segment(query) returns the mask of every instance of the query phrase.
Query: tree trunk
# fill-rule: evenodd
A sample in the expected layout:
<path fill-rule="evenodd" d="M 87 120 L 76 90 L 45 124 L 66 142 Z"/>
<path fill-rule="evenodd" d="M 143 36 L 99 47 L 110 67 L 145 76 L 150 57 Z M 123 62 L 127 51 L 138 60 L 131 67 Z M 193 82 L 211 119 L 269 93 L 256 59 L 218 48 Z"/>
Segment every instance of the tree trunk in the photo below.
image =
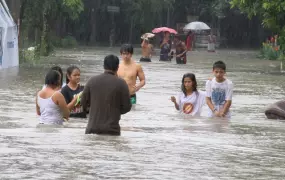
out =
<path fill-rule="evenodd" d="M 16 22 L 17 24 L 19 17 L 20 19 L 20 15 L 21 3 L 22 3 L 21 0 L 6 0 L 6 2 L 10 10 L 12 16 L 14 20 L 14 22 Z"/>
<path fill-rule="evenodd" d="M 45 56 L 49 55 L 48 54 L 47 33 L 47 29 L 48 31 L 47 26 L 48 26 L 47 23 L 46 12 L 47 14 L 47 8 L 48 7 L 44 6 L 42 17 L 43 23 L 42 21 L 42 26 L 41 41 L 40 55 Z"/>
<path fill-rule="evenodd" d="M 96 16 L 101 3 L 101 0 L 91 0 L 91 2 L 89 2 L 90 6 L 90 34 L 89 43 L 94 44 L 96 43 L 97 33 L 96 28 L 97 30 L 97 22 L 96 20 L 97 16 Z"/>
<path fill-rule="evenodd" d="M 129 39 L 129 43 L 132 43 L 133 29 L 133 20 L 131 20 L 130 30 Z"/>

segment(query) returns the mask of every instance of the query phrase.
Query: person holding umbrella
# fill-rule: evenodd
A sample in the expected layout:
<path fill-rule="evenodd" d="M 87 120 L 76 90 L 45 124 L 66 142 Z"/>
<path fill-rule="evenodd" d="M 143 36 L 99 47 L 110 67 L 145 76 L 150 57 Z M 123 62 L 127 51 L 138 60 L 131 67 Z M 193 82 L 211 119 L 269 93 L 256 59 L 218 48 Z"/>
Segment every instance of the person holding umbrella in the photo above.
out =
<path fill-rule="evenodd" d="M 161 41 L 160 46 L 161 49 L 160 54 L 160 61 L 169 61 L 171 60 L 169 55 L 171 50 L 171 47 L 172 43 L 170 39 L 170 33 L 168 32 L 164 32 L 163 40 Z"/>
<path fill-rule="evenodd" d="M 177 31 L 173 29 L 166 27 L 159 27 L 161 28 L 156 28 L 151 31 L 154 33 L 163 33 L 164 36 L 163 37 L 162 41 L 160 43 L 160 49 L 161 47 L 160 56 L 160 61 L 170 61 L 172 56 L 171 54 L 170 56 L 172 41 L 171 43 L 170 37 L 170 33 L 175 34 L 177 34 Z"/>

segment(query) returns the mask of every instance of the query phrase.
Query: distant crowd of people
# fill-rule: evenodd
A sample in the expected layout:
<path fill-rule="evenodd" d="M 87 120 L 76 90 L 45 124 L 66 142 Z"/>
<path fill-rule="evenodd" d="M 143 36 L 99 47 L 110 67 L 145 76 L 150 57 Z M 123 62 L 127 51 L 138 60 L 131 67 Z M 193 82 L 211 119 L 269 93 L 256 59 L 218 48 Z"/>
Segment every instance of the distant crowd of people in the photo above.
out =
<path fill-rule="evenodd" d="M 189 31 L 187 35 L 186 34 L 186 39 L 182 40 L 180 35 L 174 35 L 173 42 L 172 41 L 170 37 L 170 33 L 168 32 L 164 32 L 162 38 L 160 42 L 160 54 L 159 61 L 171 61 L 175 56 L 176 60 L 176 64 L 186 64 L 187 62 L 187 52 L 193 50 L 193 47 L 195 43 L 195 34 L 193 31 Z M 142 40 L 142 45 L 141 43 L 142 51 L 142 56 L 140 60 L 142 62 L 151 62 L 151 59 L 153 50 L 153 46 L 150 42 L 150 40 L 146 38 Z M 212 30 L 208 36 L 208 52 L 215 52 L 216 38 L 217 37 L 213 34 Z M 175 51 L 172 50 L 173 46 L 174 44 L 175 50 Z"/>

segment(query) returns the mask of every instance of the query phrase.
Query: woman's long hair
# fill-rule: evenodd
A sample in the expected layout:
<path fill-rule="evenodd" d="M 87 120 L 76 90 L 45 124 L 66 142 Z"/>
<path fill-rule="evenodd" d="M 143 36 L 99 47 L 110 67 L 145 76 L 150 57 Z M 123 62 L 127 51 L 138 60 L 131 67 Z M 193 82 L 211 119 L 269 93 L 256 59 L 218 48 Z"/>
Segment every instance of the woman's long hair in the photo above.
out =
<path fill-rule="evenodd" d="M 197 83 L 195 75 L 192 73 L 187 73 L 185 74 L 184 74 L 182 78 L 182 82 L 181 89 L 185 96 L 187 96 L 186 87 L 185 89 L 184 83 L 184 79 L 186 78 L 190 78 L 192 82 L 193 86 L 192 87 L 193 92 L 197 92 Z"/>
<path fill-rule="evenodd" d="M 72 65 L 74 66 L 71 66 L 67 68 L 66 77 L 66 84 L 68 84 L 70 82 L 69 78 L 74 70 L 77 69 L 80 71 L 80 69 L 76 66 Z"/>
<path fill-rule="evenodd" d="M 51 70 L 55 70 L 59 72 L 61 76 L 60 82 L 61 82 L 60 86 L 64 85 L 63 84 L 63 72 L 61 68 L 62 67 L 57 66 L 53 66 L 51 69 Z"/>

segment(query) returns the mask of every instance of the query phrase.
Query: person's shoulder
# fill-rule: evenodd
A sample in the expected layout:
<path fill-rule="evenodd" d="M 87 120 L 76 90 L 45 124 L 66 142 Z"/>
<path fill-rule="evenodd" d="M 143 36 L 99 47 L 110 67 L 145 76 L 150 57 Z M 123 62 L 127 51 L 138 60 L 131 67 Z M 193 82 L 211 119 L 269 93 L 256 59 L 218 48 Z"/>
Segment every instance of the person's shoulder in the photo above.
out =
<path fill-rule="evenodd" d="M 117 80 L 115 82 L 118 88 L 121 89 L 123 88 L 121 87 L 128 87 L 128 86 L 125 80 L 119 77 L 115 79 Z"/>
<path fill-rule="evenodd" d="M 208 78 L 210 79 L 206 80 L 206 85 L 211 84 L 212 83 L 214 78 Z"/>
<path fill-rule="evenodd" d="M 227 79 L 226 78 L 226 83 L 229 85 L 233 85 L 233 82 L 231 80 Z"/>
<path fill-rule="evenodd" d="M 206 92 L 204 91 L 198 90 L 199 95 L 206 96 Z"/>
<path fill-rule="evenodd" d="M 101 73 L 101 74 L 96 75 L 89 78 L 88 81 L 93 81 L 103 76 L 105 73 Z"/>
<path fill-rule="evenodd" d="M 65 86 L 61 88 L 61 92 L 68 91 L 70 89 L 68 85 L 66 84 Z"/>
<path fill-rule="evenodd" d="M 185 94 L 183 92 L 179 92 L 177 95 L 177 97 L 182 98 L 180 97 L 185 97 Z"/>
<path fill-rule="evenodd" d="M 90 85 L 95 83 L 99 80 L 104 78 L 105 80 L 106 76 L 106 73 L 101 73 L 101 74 L 93 76 L 88 79 L 87 84 Z"/>
<path fill-rule="evenodd" d="M 127 84 L 125 80 L 123 78 L 119 77 L 117 77 L 116 80 L 119 84 Z"/>
<path fill-rule="evenodd" d="M 142 69 L 142 65 L 139 63 L 134 62 L 135 65 L 137 70 L 138 70 Z"/>
<path fill-rule="evenodd" d="M 61 92 L 60 91 L 56 91 L 53 96 L 55 97 L 59 97 L 63 96 Z"/>
<path fill-rule="evenodd" d="M 36 92 L 36 96 L 40 96 L 38 95 L 45 89 L 43 88 L 44 89 L 39 90 Z"/>
<path fill-rule="evenodd" d="M 233 86 L 234 86 L 232 81 L 228 79 L 226 79 L 227 87 L 229 87 L 233 88 Z"/>

